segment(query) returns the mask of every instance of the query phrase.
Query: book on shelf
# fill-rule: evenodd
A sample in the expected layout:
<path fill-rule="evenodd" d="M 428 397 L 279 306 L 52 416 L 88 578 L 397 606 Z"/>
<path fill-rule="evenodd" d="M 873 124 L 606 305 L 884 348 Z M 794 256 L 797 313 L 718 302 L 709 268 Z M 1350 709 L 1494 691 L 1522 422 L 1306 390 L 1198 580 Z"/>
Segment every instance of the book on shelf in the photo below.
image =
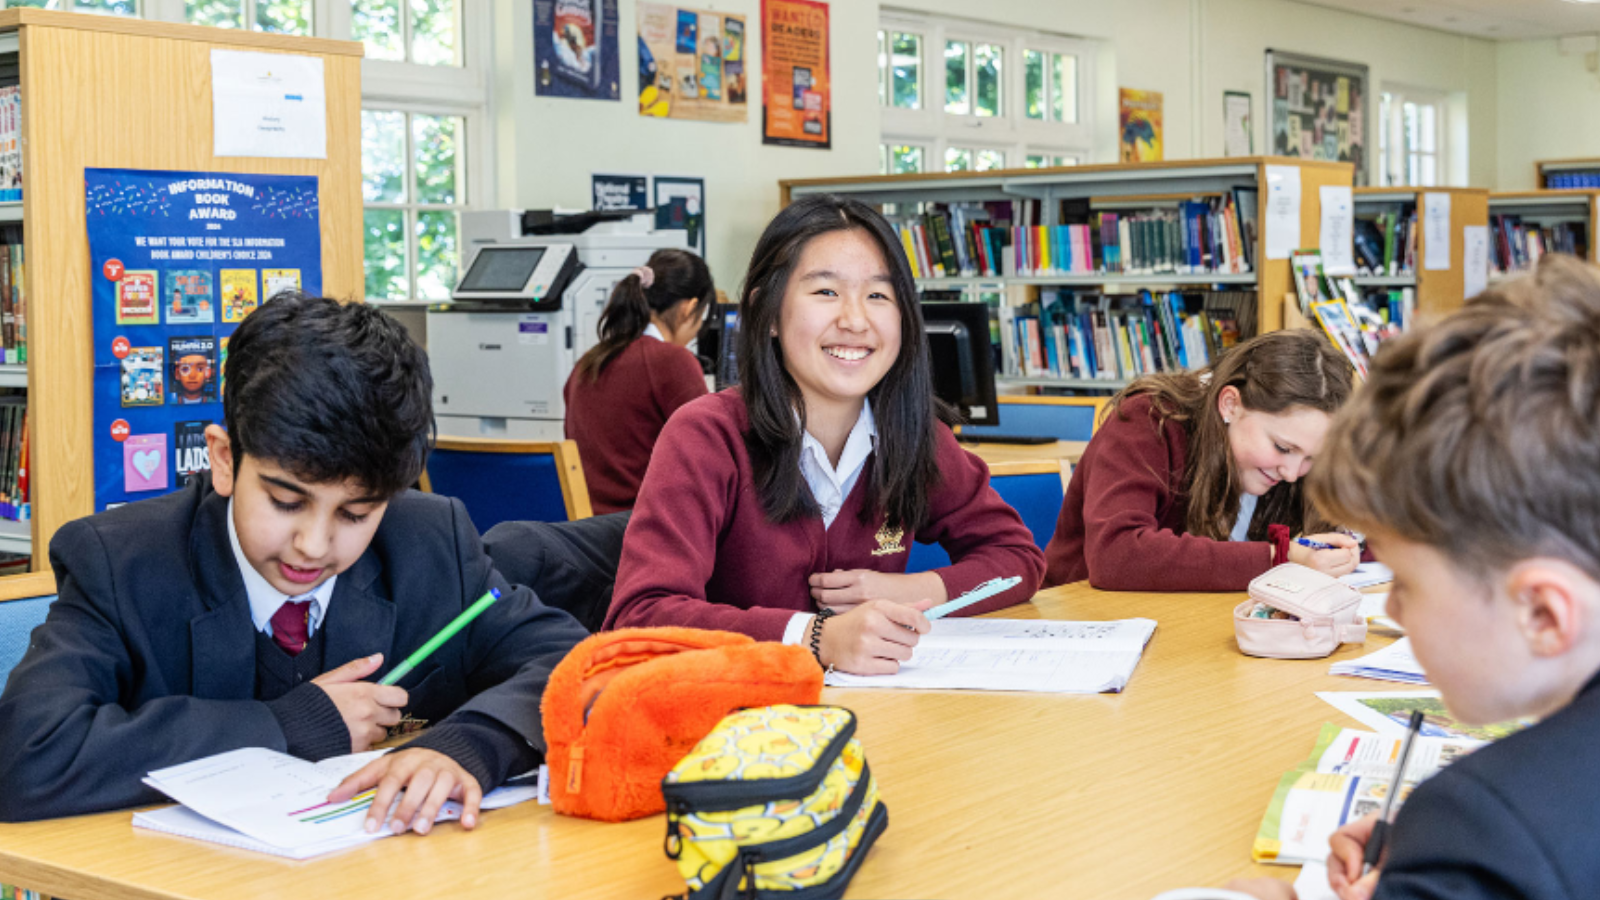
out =
<path fill-rule="evenodd" d="M 25 308 L 25 260 L 21 225 L 0 226 L 0 349 L 4 350 L 0 362 L 12 365 L 27 363 L 27 334 Z"/>
<path fill-rule="evenodd" d="M 1363 276 L 1392 277 L 1414 275 L 1416 270 L 1417 248 L 1417 216 L 1414 203 L 1408 203 L 1396 208 L 1387 210 L 1370 217 L 1362 216 L 1356 218 L 1352 235 L 1358 274 Z"/>
<path fill-rule="evenodd" d="M 1529 221 L 1518 215 L 1495 215 L 1490 217 L 1491 245 L 1491 271 L 1498 274 L 1532 270 L 1543 255 L 1553 252 L 1567 253 L 1583 258 L 1587 257 L 1589 242 L 1588 228 L 1583 221 L 1551 222 Z"/>
<path fill-rule="evenodd" d="M 1019 307 L 1001 305 L 999 328 L 1002 335 L 1002 374 L 1009 377 L 1096 380 L 1120 383 L 1143 375 L 1202 367 L 1255 329 L 1256 303 L 1254 291 L 1220 292 L 1145 291 L 1115 295 L 1047 288 L 1039 291 L 1039 299 Z"/>
<path fill-rule="evenodd" d="M 20 142 L 21 130 L 21 95 L 19 85 L 0 87 L 0 202 L 18 202 L 22 200 L 23 159 Z"/>
<path fill-rule="evenodd" d="M 0 518 L 15 521 L 24 521 L 32 518 L 29 499 L 27 415 L 27 396 L 19 391 L 0 397 Z"/>
<path fill-rule="evenodd" d="M 1546 174 L 1546 187 L 1550 189 L 1600 189 L 1600 167 L 1584 171 L 1551 172 Z"/>
<path fill-rule="evenodd" d="M 1242 190 L 1139 211 L 1094 210 L 1086 198 L 1059 201 L 1055 224 L 1046 224 L 1041 201 L 933 204 L 922 214 L 896 217 L 893 222 L 917 279 L 1032 276 L 1037 277 L 1102 275 L 1230 275 L 1251 273 L 1254 263 L 1255 201 Z M 1241 217 L 1239 210 L 1249 203 L 1249 213 Z"/>

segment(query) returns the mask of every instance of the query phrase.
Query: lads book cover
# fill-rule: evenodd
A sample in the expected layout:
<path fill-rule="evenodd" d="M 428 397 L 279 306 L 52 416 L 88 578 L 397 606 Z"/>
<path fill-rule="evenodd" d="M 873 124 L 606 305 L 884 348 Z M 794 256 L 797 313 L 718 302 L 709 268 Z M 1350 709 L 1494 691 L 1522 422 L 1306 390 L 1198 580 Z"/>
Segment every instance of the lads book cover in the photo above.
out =
<path fill-rule="evenodd" d="M 195 270 L 180 270 L 167 273 L 167 286 L 164 296 L 167 303 L 166 319 L 168 324 L 208 324 L 214 322 L 215 318 L 211 273 L 207 271 Z"/>
<path fill-rule="evenodd" d="M 240 322 L 258 306 L 257 273 L 252 269 L 224 269 L 220 272 L 223 318 L 224 323 L 236 323 Z"/>
<path fill-rule="evenodd" d="M 121 403 L 123 407 L 152 406 L 162 405 L 164 392 L 164 351 L 162 347 L 133 347 L 121 361 Z"/>
<path fill-rule="evenodd" d="M 170 338 L 168 349 L 172 381 L 169 402 L 181 405 L 216 402 L 218 398 L 216 370 L 216 338 L 209 335 Z"/>
<path fill-rule="evenodd" d="M 157 301 L 157 273 L 152 270 L 127 270 L 116 284 L 117 307 L 116 324 L 121 325 L 160 325 L 160 317 Z"/>
<path fill-rule="evenodd" d="M 207 452 L 204 434 L 205 428 L 212 423 L 210 419 L 175 423 L 172 451 L 175 469 L 179 483 L 185 483 L 188 477 L 197 473 L 209 471 L 209 457 Z"/>

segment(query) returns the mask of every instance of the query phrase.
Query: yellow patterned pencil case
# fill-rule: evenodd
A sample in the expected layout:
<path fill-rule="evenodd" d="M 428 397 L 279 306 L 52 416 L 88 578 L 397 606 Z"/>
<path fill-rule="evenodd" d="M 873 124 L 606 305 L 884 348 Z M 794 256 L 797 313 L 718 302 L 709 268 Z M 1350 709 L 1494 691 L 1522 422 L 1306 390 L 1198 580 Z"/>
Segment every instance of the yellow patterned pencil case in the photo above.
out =
<path fill-rule="evenodd" d="M 840 897 L 872 844 L 887 826 L 888 816 L 855 733 L 856 719 L 850 711 L 839 707 L 778 705 L 744 710 L 728 715 L 661 782 L 667 809 L 666 855 L 675 860 L 689 887 L 688 900 L 732 898 L 814 900 Z"/>

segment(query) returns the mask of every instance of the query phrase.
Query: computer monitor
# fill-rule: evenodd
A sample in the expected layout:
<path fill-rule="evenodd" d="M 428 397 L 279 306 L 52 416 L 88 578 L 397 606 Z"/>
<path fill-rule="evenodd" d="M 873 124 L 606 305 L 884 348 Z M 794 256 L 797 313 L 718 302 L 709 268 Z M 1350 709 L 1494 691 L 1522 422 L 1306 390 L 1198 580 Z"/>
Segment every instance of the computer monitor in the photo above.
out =
<path fill-rule="evenodd" d="M 957 408 L 965 423 L 975 425 L 999 425 L 994 374 L 994 358 L 990 337 L 989 306 L 976 302 L 923 302 L 922 307 L 931 359 L 935 392 L 938 397 Z"/>

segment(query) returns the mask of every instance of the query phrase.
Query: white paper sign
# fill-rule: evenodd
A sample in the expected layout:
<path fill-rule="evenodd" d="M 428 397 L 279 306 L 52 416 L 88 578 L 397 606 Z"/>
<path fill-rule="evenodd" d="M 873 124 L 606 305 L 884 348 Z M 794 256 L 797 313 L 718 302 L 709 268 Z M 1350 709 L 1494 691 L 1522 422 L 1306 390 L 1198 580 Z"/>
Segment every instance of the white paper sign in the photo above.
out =
<path fill-rule="evenodd" d="M 1487 226 L 1466 226 L 1463 231 L 1464 243 L 1464 299 L 1470 299 L 1487 288 L 1489 267 L 1489 234 Z"/>
<path fill-rule="evenodd" d="M 325 80 L 323 59 L 301 55 L 212 49 L 211 53 L 214 139 L 214 155 L 224 157 L 327 158 Z"/>
<path fill-rule="evenodd" d="M 1451 266 L 1451 235 L 1450 231 L 1451 209 L 1451 197 L 1448 193 L 1428 192 L 1423 195 L 1424 240 L 1425 248 L 1424 268 L 1428 270 L 1448 270 Z"/>
<path fill-rule="evenodd" d="M 1353 189 L 1348 186 L 1325 186 L 1320 187 L 1321 214 L 1320 247 L 1325 273 L 1332 275 L 1355 274 L 1356 270 L 1353 251 Z"/>
<path fill-rule="evenodd" d="M 1251 95 L 1231 92 L 1225 94 L 1224 102 L 1225 114 L 1224 155 L 1230 157 L 1252 155 Z"/>
<path fill-rule="evenodd" d="M 1266 217 L 1263 224 L 1267 259 L 1288 259 L 1293 251 L 1300 248 L 1301 179 L 1299 167 L 1267 165 L 1266 169 L 1267 191 Z"/>

